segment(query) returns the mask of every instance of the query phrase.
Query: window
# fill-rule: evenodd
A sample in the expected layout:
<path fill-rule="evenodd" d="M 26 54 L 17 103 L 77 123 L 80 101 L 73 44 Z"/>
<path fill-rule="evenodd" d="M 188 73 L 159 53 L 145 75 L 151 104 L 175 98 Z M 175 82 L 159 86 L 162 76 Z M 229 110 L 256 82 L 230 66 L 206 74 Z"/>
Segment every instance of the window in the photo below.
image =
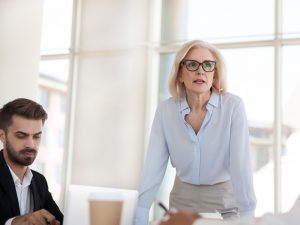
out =
<path fill-rule="evenodd" d="M 44 3 L 43 21 L 42 38 L 42 51 L 49 51 L 52 53 L 62 52 L 66 52 L 70 46 L 71 36 L 72 12 L 73 0 L 45 0 Z"/>
<path fill-rule="evenodd" d="M 248 41 L 253 40 L 264 40 L 273 38 L 274 32 L 274 7 L 275 1 L 269 0 L 262 1 L 258 0 L 239 1 L 235 0 L 212 0 L 208 1 L 204 0 L 187 0 L 188 7 L 187 20 L 188 33 L 186 38 L 191 39 L 209 39 L 210 41 L 219 42 Z"/>
<path fill-rule="evenodd" d="M 66 110 L 66 95 L 61 95 L 60 98 L 60 110 L 63 114 Z"/>
<path fill-rule="evenodd" d="M 63 129 L 59 129 L 57 133 L 58 139 L 57 144 L 58 142 L 58 147 L 61 148 L 65 147 L 64 146 L 64 129 L 62 128 Z"/>
<path fill-rule="evenodd" d="M 168 79 L 171 69 L 172 63 L 174 59 L 175 55 L 174 53 L 170 54 L 161 54 L 160 59 L 160 68 L 159 75 L 160 73 L 159 82 L 159 100 L 163 100 L 170 96 L 168 90 Z"/>
<path fill-rule="evenodd" d="M 46 124 L 43 128 L 42 135 L 41 144 L 45 146 L 47 145 L 47 139 L 48 141 L 47 135 L 48 137 L 47 132 L 47 126 Z"/>
<path fill-rule="evenodd" d="M 40 102 L 42 106 L 46 109 L 48 108 L 49 92 L 46 90 L 41 89 L 40 92 Z"/>
<path fill-rule="evenodd" d="M 48 86 L 50 85 L 50 81 L 52 84 L 56 83 L 58 87 L 61 84 L 66 84 L 68 80 L 69 61 L 68 57 L 62 59 L 58 59 L 54 58 L 52 59 L 51 60 L 49 55 L 45 58 L 49 58 L 49 59 L 42 60 L 40 64 L 40 75 L 45 82 L 48 81 Z"/>
<path fill-rule="evenodd" d="M 39 155 L 37 160 L 37 164 L 44 164 L 44 174 L 47 178 L 50 190 L 56 202 L 63 203 L 61 192 L 63 183 L 62 179 L 64 171 L 62 171 L 62 160 L 65 152 L 64 147 L 65 115 L 67 103 L 67 94 L 69 78 L 69 70 L 71 54 L 70 55 L 72 19 L 73 0 L 44 0 L 42 43 L 40 69 L 40 77 L 39 81 L 40 87 L 41 104 L 47 108 L 48 115 L 48 119 L 45 124 L 45 130 L 47 134 L 43 136 L 42 144 Z"/>
<path fill-rule="evenodd" d="M 300 45 L 293 45 L 289 46 L 284 46 L 282 50 L 282 72 L 282 98 L 283 118 L 282 141 L 285 154 L 281 157 L 282 171 L 282 207 L 284 212 L 291 208 L 294 200 L 300 193 L 299 191 L 300 183 L 299 179 L 296 179 L 298 171 L 300 171 L 300 120 L 299 116 L 300 110 L 299 98 L 300 82 L 300 69 L 298 65 L 297 56 L 300 50 Z"/>
<path fill-rule="evenodd" d="M 286 38 L 299 38 L 300 36 L 300 27 L 298 21 L 300 20 L 300 16 L 298 12 L 300 7 L 300 2 L 297 0 L 284 0 L 282 1 L 282 5 L 283 21 L 282 19 L 283 27 L 283 37 Z"/>

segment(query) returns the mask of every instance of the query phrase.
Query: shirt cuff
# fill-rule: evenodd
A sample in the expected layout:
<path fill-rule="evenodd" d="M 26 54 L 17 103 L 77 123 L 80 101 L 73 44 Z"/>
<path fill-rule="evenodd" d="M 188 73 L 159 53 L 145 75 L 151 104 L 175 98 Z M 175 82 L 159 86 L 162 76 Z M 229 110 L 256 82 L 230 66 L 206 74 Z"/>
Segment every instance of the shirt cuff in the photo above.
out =
<path fill-rule="evenodd" d="M 4 225 L 11 225 L 12 222 L 15 217 L 14 218 L 10 218 L 10 219 L 6 221 Z"/>
<path fill-rule="evenodd" d="M 145 208 L 138 207 L 136 210 L 135 221 L 134 220 L 134 225 L 148 225 L 149 219 L 149 209 Z"/>
<path fill-rule="evenodd" d="M 251 210 L 247 211 L 240 211 L 240 215 L 241 217 L 252 218 L 255 216 L 254 211 L 255 210 Z"/>

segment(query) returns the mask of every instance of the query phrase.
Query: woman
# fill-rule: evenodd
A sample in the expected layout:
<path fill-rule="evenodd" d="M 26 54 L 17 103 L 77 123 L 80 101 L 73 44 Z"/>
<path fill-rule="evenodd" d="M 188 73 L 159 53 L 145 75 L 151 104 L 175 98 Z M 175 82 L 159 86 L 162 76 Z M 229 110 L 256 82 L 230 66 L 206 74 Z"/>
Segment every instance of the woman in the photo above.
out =
<path fill-rule="evenodd" d="M 226 91 L 224 62 L 218 49 L 208 43 L 196 40 L 186 43 L 177 53 L 171 74 L 169 89 L 172 97 L 160 103 L 156 112 L 152 127 L 146 160 L 139 192 L 139 198 L 135 221 L 135 225 L 146 225 L 148 221 L 148 215 L 150 206 L 163 178 L 169 157 L 172 165 L 176 170 L 176 176 L 173 188 L 170 194 L 170 207 L 191 210 L 195 212 L 213 212 L 217 209 L 222 209 L 234 207 L 238 207 L 241 216 L 253 216 L 256 205 L 256 200 L 253 188 L 252 174 L 249 147 L 249 135 L 244 105 L 240 98 Z"/>

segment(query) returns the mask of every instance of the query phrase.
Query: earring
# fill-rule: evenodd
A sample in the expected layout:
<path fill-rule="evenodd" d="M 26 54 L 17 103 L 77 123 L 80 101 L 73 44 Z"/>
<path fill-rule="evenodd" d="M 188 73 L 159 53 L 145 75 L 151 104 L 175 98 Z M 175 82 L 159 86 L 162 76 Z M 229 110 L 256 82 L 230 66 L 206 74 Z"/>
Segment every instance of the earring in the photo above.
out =
<path fill-rule="evenodd" d="M 219 79 L 219 92 L 220 94 L 223 90 L 222 86 L 221 88 L 221 83 Z"/>

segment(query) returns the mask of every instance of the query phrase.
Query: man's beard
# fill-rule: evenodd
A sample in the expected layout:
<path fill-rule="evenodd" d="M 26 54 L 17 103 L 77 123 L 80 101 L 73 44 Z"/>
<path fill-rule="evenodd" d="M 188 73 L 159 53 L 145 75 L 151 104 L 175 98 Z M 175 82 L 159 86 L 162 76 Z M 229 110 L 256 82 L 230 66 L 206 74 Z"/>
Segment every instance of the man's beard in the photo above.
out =
<path fill-rule="evenodd" d="M 5 148 L 7 152 L 8 158 L 14 163 L 18 165 L 24 166 L 28 166 L 32 164 L 36 158 L 37 152 L 35 149 L 29 148 L 23 149 L 20 151 L 19 152 L 15 151 L 15 150 L 9 142 L 7 138 L 5 141 Z M 33 153 L 33 156 L 29 155 L 26 155 L 29 153 Z"/>

